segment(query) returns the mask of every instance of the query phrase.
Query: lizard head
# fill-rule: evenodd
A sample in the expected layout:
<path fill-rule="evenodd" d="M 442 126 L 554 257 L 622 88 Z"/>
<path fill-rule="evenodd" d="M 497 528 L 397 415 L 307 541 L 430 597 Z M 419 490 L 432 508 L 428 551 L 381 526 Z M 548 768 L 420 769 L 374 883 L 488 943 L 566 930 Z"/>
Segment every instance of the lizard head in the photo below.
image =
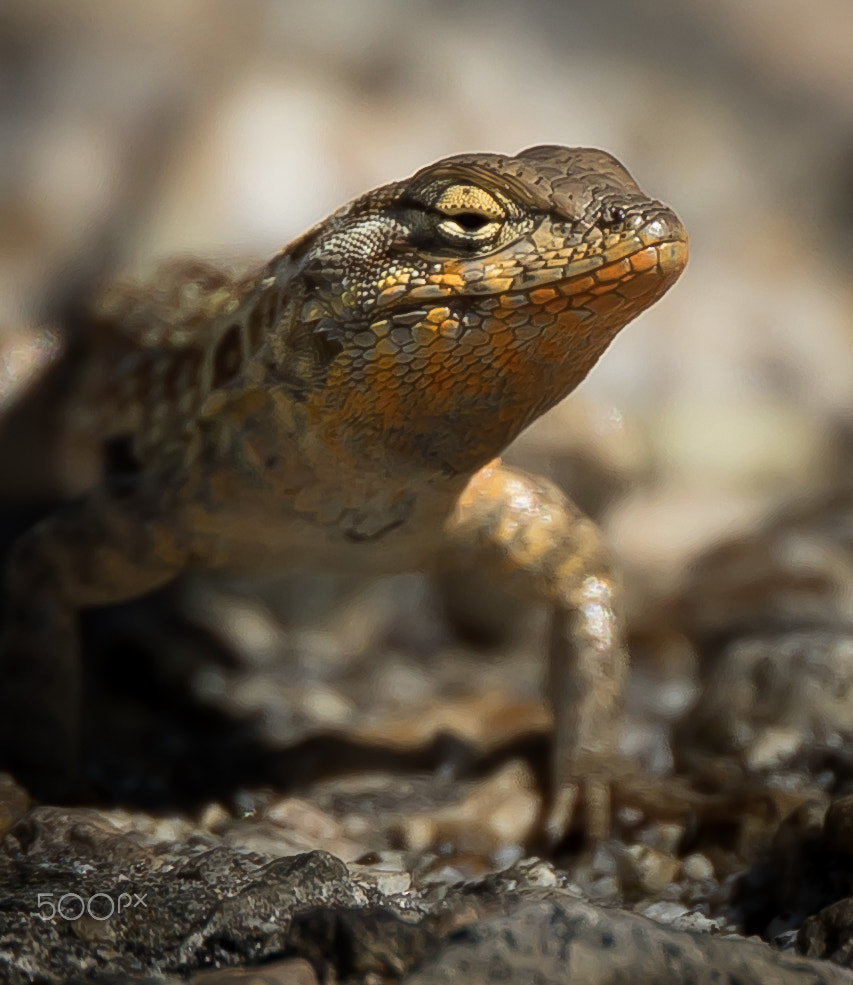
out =
<path fill-rule="evenodd" d="M 293 396 L 307 403 L 316 421 L 326 415 L 328 438 L 357 458 L 401 458 L 411 465 L 457 474 L 473 471 L 500 452 L 528 423 L 573 390 L 621 328 L 660 297 L 677 279 L 687 260 L 687 235 L 672 210 L 645 195 L 617 159 L 600 150 L 539 146 L 512 157 L 490 154 L 462 155 L 439 161 L 406 180 L 368 193 L 307 234 L 285 253 L 287 290 L 296 300 L 287 347 L 277 362 L 284 384 L 295 365 Z"/>

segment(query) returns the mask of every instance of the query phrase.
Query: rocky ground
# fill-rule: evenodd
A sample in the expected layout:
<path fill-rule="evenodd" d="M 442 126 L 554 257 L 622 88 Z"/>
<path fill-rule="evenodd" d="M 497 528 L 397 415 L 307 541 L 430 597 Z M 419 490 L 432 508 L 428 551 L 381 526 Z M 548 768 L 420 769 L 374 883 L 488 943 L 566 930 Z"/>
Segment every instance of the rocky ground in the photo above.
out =
<path fill-rule="evenodd" d="M 9 983 L 98 981 L 421 982 L 469 981 L 707 982 L 843 982 L 853 974 L 853 766 L 849 752 L 853 658 L 850 528 L 853 499 L 841 489 L 698 558 L 678 597 L 633 625 L 634 668 L 615 787 L 613 837 L 590 850 L 581 831 L 553 850 L 539 839 L 549 722 L 538 693 L 540 621 L 521 611 L 484 623 L 494 606 L 477 606 L 478 643 L 469 641 L 473 625 L 442 613 L 440 588 L 413 576 L 369 586 L 339 583 L 191 583 L 154 599 L 88 617 L 87 775 L 92 791 L 81 805 L 37 806 L 8 778 L 0 786 L 0 963 Z"/>

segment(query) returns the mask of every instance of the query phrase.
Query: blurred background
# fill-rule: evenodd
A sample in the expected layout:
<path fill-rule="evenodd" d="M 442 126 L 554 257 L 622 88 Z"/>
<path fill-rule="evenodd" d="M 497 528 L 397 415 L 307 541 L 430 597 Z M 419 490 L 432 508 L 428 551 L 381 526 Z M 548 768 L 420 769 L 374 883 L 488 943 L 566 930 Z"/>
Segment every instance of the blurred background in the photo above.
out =
<path fill-rule="evenodd" d="M 832 425 L 849 415 L 853 342 L 850 325 L 853 206 L 853 59 L 849 58 L 853 13 L 846 0 L 821 0 L 804 8 L 793 0 L 612 2 L 451 3 L 438 0 L 363 0 L 357 4 L 329 2 L 158 0 L 142 6 L 104 0 L 7 0 L 0 11 L 0 321 L 12 330 L 39 317 L 59 283 L 91 271 L 144 273 L 156 257 L 173 254 L 264 258 L 337 206 L 369 187 L 396 179 L 441 156 L 470 150 L 512 151 L 545 142 L 603 146 L 624 161 L 644 188 L 678 209 L 692 236 L 692 260 L 686 275 L 667 299 L 625 332 L 577 395 L 594 416 L 582 426 L 626 468 L 654 468 L 655 486 L 637 487 L 607 521 L 620 552 L 650 561 L 717 536 L 721 528 L 745 522 L 763 498 L 815 480 L 831 451 Z M 524 439 L 527 451 L 559 455 L 561 442 L 577 442 L 576 409 L 566 405 Z M 3 401 L 37 355 L 6 344 Z M 630 451 L 643 462 L 619 460 Z"/>
<path fill-rule="evenodd" d="M 693 0 L 471 2 L 388 0 L 289 2 L 285 0 L 150 0 L 145 5 L 102 0 L 3 0 L 0 20 L 0 415 L 18 401 L 59 348 L 49 315 L 58 303 L 106 275 L 143 274 L 166 254 L 265 258 L 334 208 L 370 187 L 404 176 L 438 157 L 466 151 L 513 152 L 538 142 L 599 146 L 619 156 L 645 190 L 676 208 L 691 235 L 691 263 L 672 293 L 623 332 L 579 391 L 519 439 L 509 458 L 559 481 L 601 522 L 623 567 L 637 660 L 667 665 L 693 648 L 710 590 L 693 588 L 702 557 L 723 541 L 743 543 L 744 569 L 727 581 L 713 618 L 722 619 L 752 580 L 749 566 L 760 553 L 763 574 L 785 561 L 750 540 L 781 510 L 814 503 L 846 483 L 853 379 L 853 9 L 848 0 Z M 282 654 L 303 656 L 316 680 L 296 705 L 316 724 L 352 719 L 358 691 L 341 684 L 340 661 L 360 659 L 361 670 L 383 666 L 375 650 L 397 647 L 397 670 L 371 671 L 370 695 L 416 698 L 427 686 L 423 660 L 450 640 L 419 580 L 405 579 L 340 595 L 338 588 L 292 603 L 288 592 L 223 608 L 221 595 L 194 597 L 195 614 L 216 612 L 219 633 L 275 676 Z M 272 716 L 269 677 L 243 693 L 247 706 Z M 209 672 L 198 688 L 212 700 L 226 691 L 229 678 Z M 0 488 L 36 465 L 0 461 Z M 302 636 L 278 636 L 280 621 L 300 624 Z M 479 680 L 503 681 L 507 664 L 497 664 Z"/>

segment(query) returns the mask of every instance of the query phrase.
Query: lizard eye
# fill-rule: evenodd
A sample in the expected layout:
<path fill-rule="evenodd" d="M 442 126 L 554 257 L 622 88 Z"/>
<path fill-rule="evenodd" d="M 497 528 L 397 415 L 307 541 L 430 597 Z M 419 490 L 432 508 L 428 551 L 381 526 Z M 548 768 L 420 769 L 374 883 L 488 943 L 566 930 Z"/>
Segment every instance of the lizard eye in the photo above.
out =
<path fill-rule="evenodd" d="M 477 232 L 492 221 L 490 217 L 474 212 L 465 212 L 453 215 L 452 220 L 466 231 L 471 232 Z"/>
<path fill-rule="evenodd" d="M 475 212 L 467 211 L 456 214 L 446 215 L 438 221 L 437 228 L 441 235 L 455 244 L 462 243 L 476 246 L 492 241 L 500 228 L 500 224 L 495 218 Z"/>
<path fill-rule="evenodd" d="M 489 242 L 496 236 L 505 217 L 505 210 L 493 196 L 477 185 L 453 183 L 437 189 L 433 202 L 427 203 L 438 219 L 436 226 L 440 235 L 455 245 L 479 246 Z"/>
<path fill-rule="evenodd" d="M 416 190 L 409 203 L 414 207 L 409 214 L 412 227 L 424 242 L 432 241 L 437 248 L 448 247 L 454 250 L 474 250 L 488 246 L 497 239 L 507 217 L 507 208 L 497 197 L 476 184 L 451 180 L 441 177 Z"/>

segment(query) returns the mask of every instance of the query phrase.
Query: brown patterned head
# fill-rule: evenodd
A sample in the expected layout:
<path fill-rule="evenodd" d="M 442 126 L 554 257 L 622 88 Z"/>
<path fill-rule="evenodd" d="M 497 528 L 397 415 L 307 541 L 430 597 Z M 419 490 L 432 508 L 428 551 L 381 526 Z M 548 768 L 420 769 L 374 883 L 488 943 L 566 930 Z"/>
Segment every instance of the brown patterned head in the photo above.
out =
<path fill-rule="evenodd" d="M 326 440 L 359 459 L 399 457 L 410 465 L 452 473 L 471 472 L 502 450 L 523 427 L 570 392 L 583 378 L 618 331 L 663 294 L 679 276 L 687 260 L 687 237 L 681 222 L 670 209 L 645 195 L 618 161 L 601 150 L 539 146 L 513 157 L 491 154 L 459 155 L 422 169 L 410 179 L 367 194 L 307 235 L 288 256 L 287 289 L 299 298 L 290 354 L 281 353 L 282 379 L 296 358 L 313 368 L 315 385 L 304 386 L 298 396 L 325 425 Z"/>

